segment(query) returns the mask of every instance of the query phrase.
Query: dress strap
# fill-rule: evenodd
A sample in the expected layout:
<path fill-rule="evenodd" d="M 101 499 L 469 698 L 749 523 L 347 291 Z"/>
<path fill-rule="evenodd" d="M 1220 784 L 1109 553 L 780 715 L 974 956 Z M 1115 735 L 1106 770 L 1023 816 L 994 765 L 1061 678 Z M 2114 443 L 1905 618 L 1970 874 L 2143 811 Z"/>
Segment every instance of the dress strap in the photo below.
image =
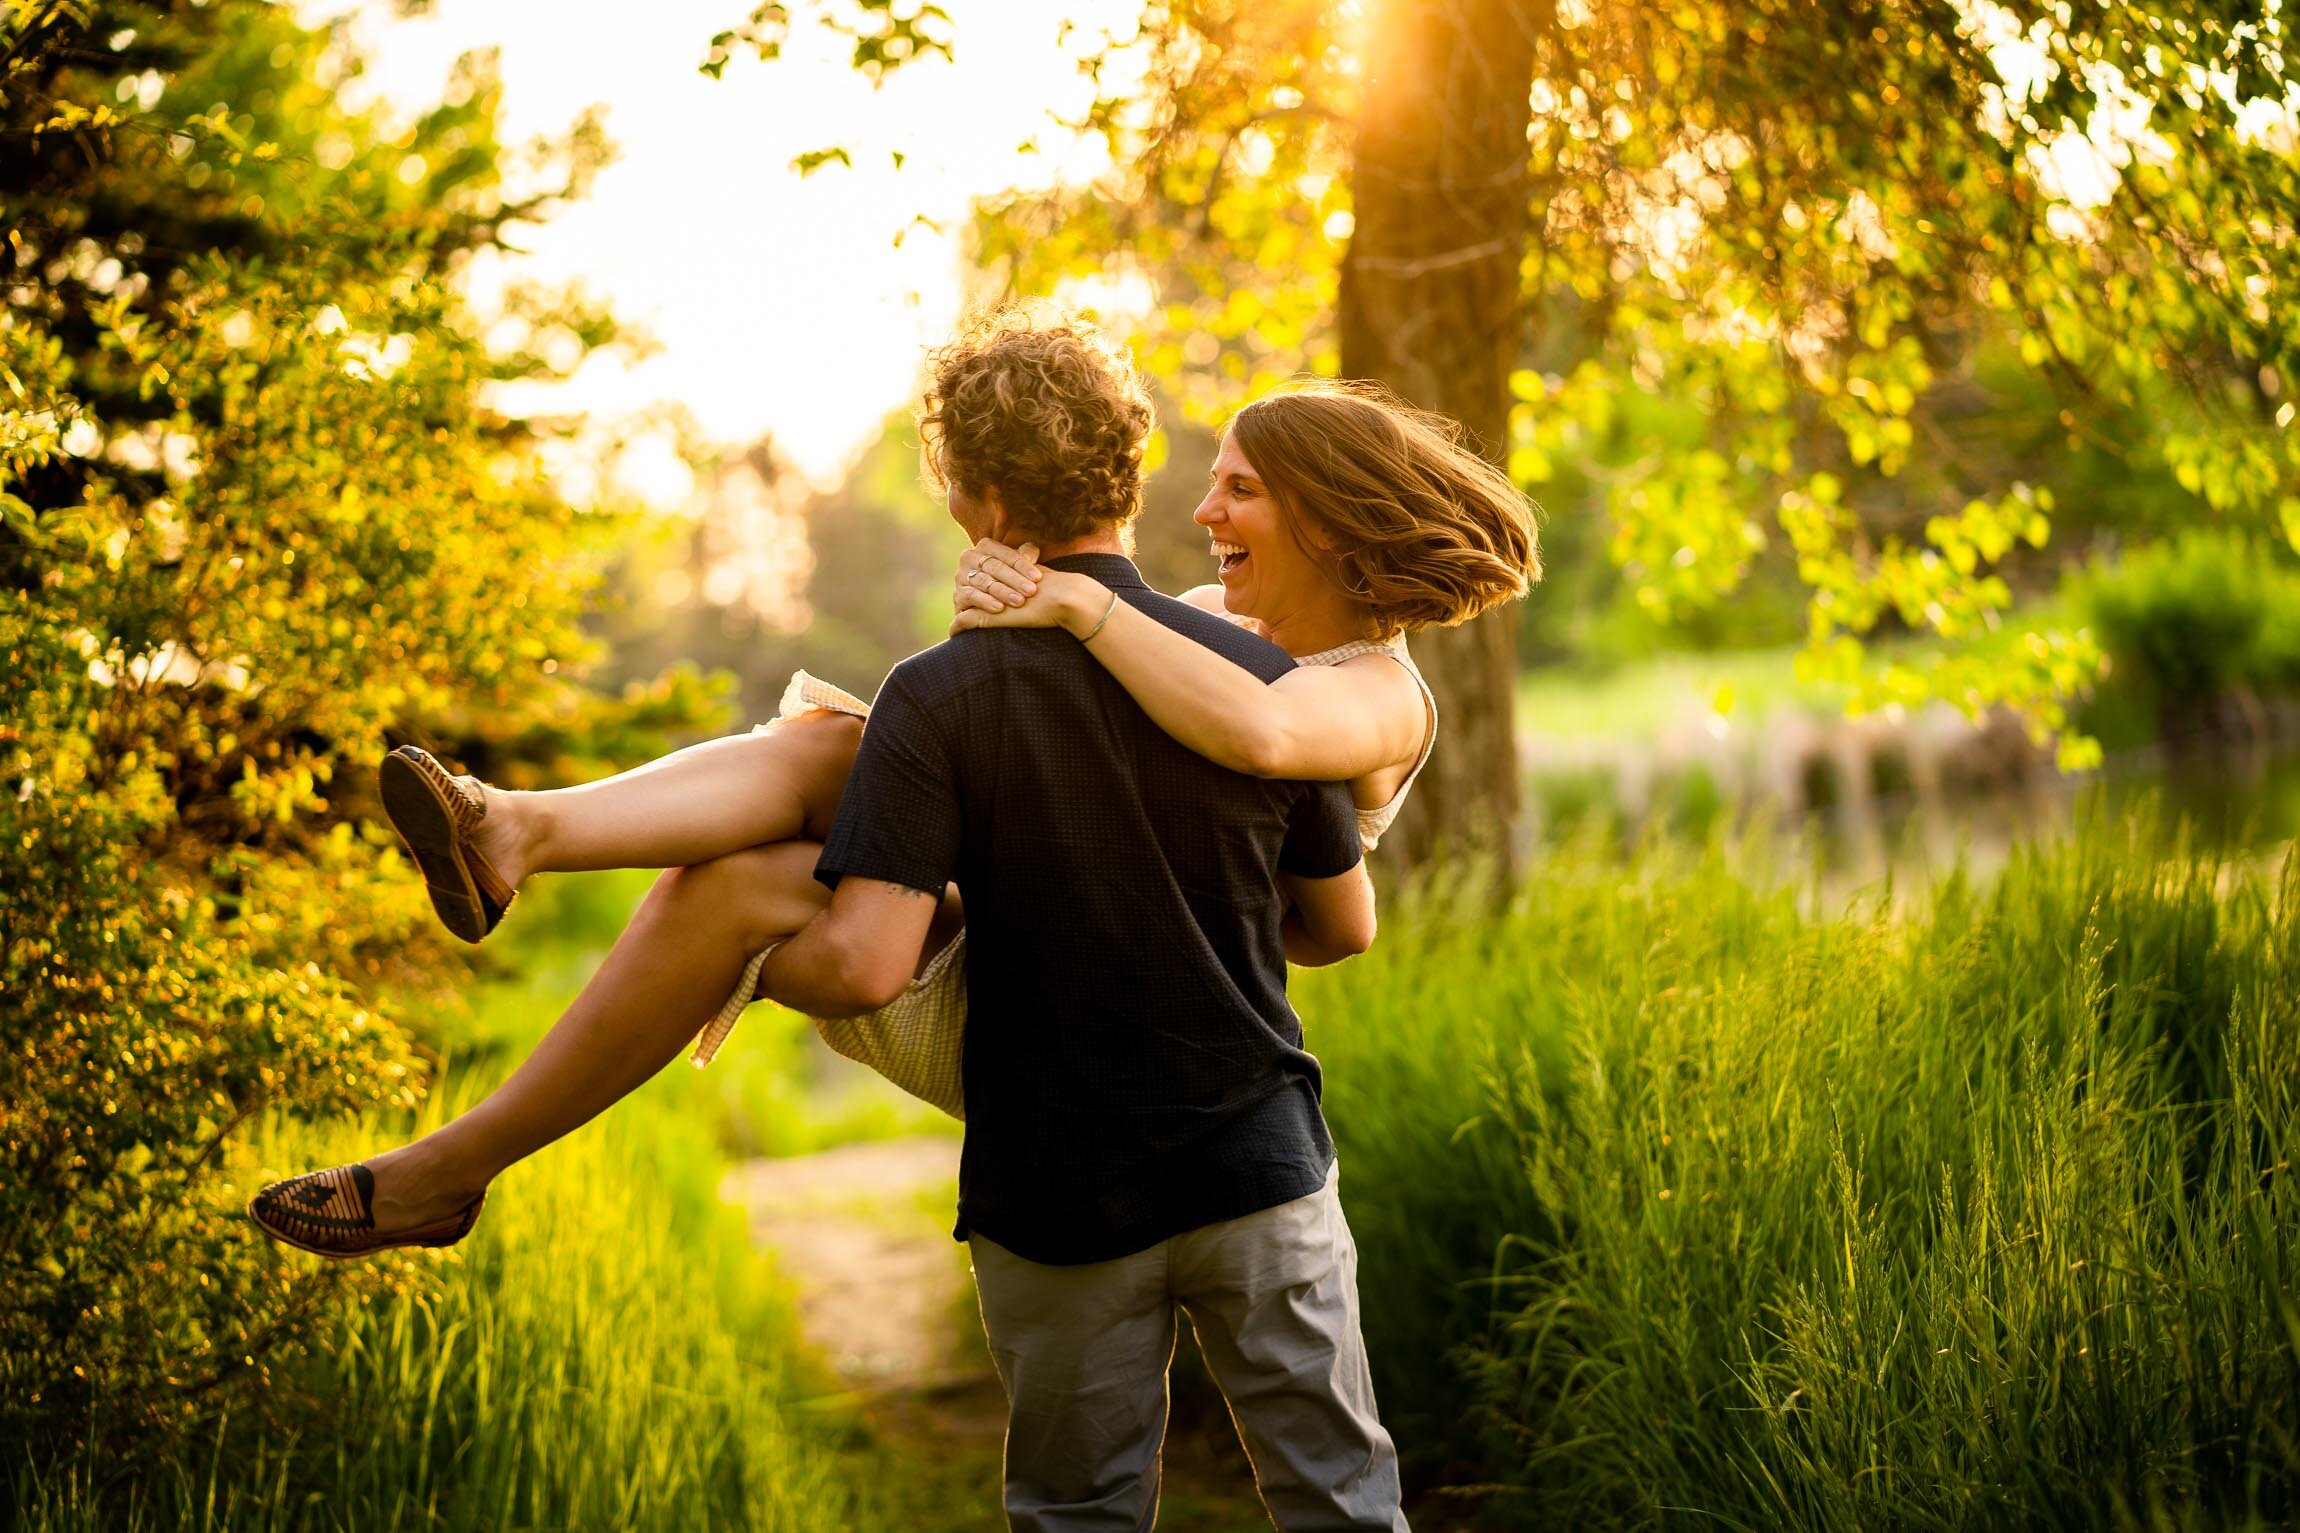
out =
<path fill-rule="evenodd" d="M 1296 659 L 1299 665 L 1338 665 L 1364 654 L 1382 654 L 1396 661 L 1413 680 L 1424 702 L 1426 725 L 1424 740 L 1411 770 L 1387 802 L 1378 808 L 1357 810 L 1361 840 L 1370 851 L 1394 821 L 1416 779 L 1432 755 L 1438 728 L 1438 713 L 1434 695 L 1409 652 L 1403 633 L 1383 640 L 1358 640 Z"/>
<path fill-rule="evenodd" d="M 1384 639 L 1359 639 L 1324 650 L 1296 657 L 1296 664 L 1300 666 L 1323 665 L 1338 665 L 1366 653 L 1379 653 L 1389 655 L 1412 669 L 1403 634 Z"/>

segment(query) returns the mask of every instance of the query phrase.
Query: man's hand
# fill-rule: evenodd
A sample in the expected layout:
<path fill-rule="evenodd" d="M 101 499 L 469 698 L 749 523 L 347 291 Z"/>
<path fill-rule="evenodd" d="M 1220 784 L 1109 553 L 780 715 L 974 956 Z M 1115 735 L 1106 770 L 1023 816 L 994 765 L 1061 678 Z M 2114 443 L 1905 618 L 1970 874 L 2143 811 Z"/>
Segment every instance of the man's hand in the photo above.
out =
<path fill-rule="evenodd" d="M 925 891 L 905 885 L 851 876 L 841 880 L 829 906 L 804 928 L 773 951 L 762 968 L 758 993 L 804 1014 L 825 1017 L 854 1016 L 886 1006 L 902 993 L 916 972 L 921 950 L 941 901 L 941 891 Z"/>

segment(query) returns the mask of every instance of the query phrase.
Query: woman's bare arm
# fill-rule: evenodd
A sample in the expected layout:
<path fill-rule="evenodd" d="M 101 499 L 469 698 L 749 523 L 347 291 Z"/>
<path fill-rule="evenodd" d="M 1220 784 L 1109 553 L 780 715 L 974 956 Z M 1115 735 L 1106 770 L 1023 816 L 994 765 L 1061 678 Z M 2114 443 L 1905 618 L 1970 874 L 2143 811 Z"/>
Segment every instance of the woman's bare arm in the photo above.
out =
<path fill-rule="evenodd" d="M 995 612 L 974 605 L 961 610 L 952 628 L 1061 626 L 1086 642 L 1087 649 L 1165 731 L 1193 750 L 1226 767 L 1258 777 L 1321 781 L 1348 780 L 1415 759 L 1427 725 L 1419 690 L 1403 668 L 1382 657 L 1366 657 L 1340 665 L 1299 667 L 1270 683 L 1121 601 L 1113 607 L 1111 590 L 1083 574 L 1041 569 L 1036 588 Z"/>

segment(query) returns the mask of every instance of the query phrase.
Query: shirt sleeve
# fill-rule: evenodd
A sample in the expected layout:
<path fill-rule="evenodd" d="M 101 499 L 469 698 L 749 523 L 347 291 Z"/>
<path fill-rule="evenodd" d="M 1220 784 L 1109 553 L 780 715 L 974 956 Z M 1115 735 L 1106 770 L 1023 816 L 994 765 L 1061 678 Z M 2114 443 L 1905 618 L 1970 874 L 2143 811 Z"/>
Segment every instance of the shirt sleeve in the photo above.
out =
<path fill-rule="evenodd" d="M 835 890 L 842 878 L 855 875 L 939 894 L 957 871 L 962 819 L 955 760 L 942 732 L 898 667 L 872 704 L 838 811 L 815 869 L 816 879 Z"/>
<path fill-rule="evenodd" d="M 1280 872 L 1313 879 L 1336 877 L 1353 869 L 1363 858 L 1363 847 L 1348 783 L 1314 783 L 1305 784 L 1289 815 L 1287 833 L 1279 855 Z"/>

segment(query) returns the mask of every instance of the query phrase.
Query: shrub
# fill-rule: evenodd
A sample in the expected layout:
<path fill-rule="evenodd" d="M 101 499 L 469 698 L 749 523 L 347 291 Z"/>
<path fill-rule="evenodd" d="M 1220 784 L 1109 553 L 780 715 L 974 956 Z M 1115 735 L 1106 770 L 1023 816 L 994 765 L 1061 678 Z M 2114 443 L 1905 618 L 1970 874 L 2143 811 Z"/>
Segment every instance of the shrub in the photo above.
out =
<path fill-rule="evenodd" d="M 2191 529 L 2170 540 L 2135 549 L 2114 565 L 2096 565 L 2078 581 L 2081 603 L 2111 660 L 2110 681 L 2091 711 L 2105 733 L 2133 734 L 2135 722 L 2167 740 L 2187 739 L 2209 728 L 2219 707 L 2232 700 L 2246 705 L 2300 691 L 2300 571 L 2274 547 L 2239 532 Z"/>
<path fill-rule="evenodd" d="M 314 1324 L 334 1283 L 263 1249 L 238 1214 L 248 1172 L 235 1141 L 259 1115 L 412 1105 L 422 1083 L 408 1040 L 373 1001 L 404 939 L 428 928 L 421 893 L 361 814 L 366 767 L 387 736 L 471 712 L 517 738 L 521 719 L 691 721 L 694 685 L 604 705 L 570 680 L 586 651 L 574 624 L 589 562 L 585 524 L 546 484 L 538 430 L 487 411 L 478 392 L 493 377 L 543 368 L 481 347 L 450 283 L 459 258 L 578 186 L 599 153 L 583 136 L 560 156 L 561 185 L 527 203 L 508 202 L 499 175 L 493 82 L 467 70 L 463 97 L 396 138 L 336 106 L 332 42 L 256 0 L 91 5 L 35 0 L 0 15 L 7 280 L 0 287 L 0 996 L 0 1438 L 29 1459 L 95 1444 L 106 1456 L 208 1414 Z M 599 343 L 611 334 L 605 317 L 544 297 L 522 311 Z M 345 1281 L 372 1288 L 401 1270 L 385 1263 Z"/>

